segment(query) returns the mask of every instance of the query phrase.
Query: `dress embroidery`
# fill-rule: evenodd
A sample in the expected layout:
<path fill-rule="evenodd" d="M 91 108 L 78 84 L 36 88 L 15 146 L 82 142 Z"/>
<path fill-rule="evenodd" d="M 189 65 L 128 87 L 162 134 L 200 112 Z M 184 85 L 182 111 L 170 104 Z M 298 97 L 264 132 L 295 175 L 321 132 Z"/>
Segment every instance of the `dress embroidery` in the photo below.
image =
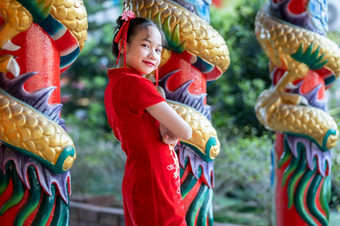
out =
<path fill-rule="evenodd" d="M 174 171 L 173 174 L 173 178 L 174 178 L 177 189 L 177 191 L 176 189 L 177 194 L 181 194 L 180 185 L 179 167 L 179 165 L 178 158 L 173 145 L 169 145 L 170 155 L 173 159 L 174 161 L 175 162 L 167 166 L 167 169 L 170 171 Z"/>

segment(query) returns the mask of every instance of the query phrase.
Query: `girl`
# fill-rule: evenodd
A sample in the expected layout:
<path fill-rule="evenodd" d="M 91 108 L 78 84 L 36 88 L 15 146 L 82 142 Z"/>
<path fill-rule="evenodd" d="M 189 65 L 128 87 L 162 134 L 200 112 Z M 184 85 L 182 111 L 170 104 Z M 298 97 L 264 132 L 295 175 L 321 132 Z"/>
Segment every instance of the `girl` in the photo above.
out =
<path fill-rule="evenodd" d="M 109 82 L 105 91 L 105 106 L 109 124 L 127 156 L 125 171 L 122 188 L 125 220 L 127 226 L 132 225 L 161 226 L 170 225 L 177 226 L 186 225 L 183 202 L 181 198 L 179 171 L 177 156 L 173 148 L 178 139 L 187 140 L 191 138 L 192 132 L 191 127 L 166 103 L 164 98 L 158 93 L 153 83 L 142 76 L 155 71 L 157 81 L 157 68 L 160 62 L 164 38 L 162 31 L 149 19 L 137 17 L 131 12 L 125 12 L 117 20 L 117 31 L 113 44 L 113 53 L 117 58 L 117 63 L 120 67 L 108 70 Z M 123 55 L 123 60 L 119 58 Z"/>

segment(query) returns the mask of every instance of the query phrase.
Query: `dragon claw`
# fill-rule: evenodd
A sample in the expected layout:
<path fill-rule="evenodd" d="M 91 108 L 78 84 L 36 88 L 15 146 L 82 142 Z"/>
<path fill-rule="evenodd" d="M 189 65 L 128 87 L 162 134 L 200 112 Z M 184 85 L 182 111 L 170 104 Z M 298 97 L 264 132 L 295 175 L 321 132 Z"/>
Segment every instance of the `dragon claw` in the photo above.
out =
<path fill-rule="evenodd" d="M 308 106 L 308 100 L 303 96 L 298 94 L 290 93 L 282 92 L 284 93 L 280 93 L 279 96 L 282 100 L 283 103 L 293 105 L 304 105 Z"/>
<path fill-rule="evenodd" d="M 0 56 L 0 72 L 4 73 L 11 72 L 15 77 L 19 76 L 20 72 L 20 67 L 16 60 L 13 56 L 10 55 Z"/>

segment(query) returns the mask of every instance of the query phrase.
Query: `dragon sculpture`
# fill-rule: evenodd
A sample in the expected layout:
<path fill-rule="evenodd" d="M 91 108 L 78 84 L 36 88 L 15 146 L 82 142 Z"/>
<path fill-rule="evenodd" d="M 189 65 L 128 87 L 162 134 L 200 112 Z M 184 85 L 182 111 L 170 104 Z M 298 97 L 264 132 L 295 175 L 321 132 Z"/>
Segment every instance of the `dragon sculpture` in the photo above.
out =
<path fill-rule="evenodd" d="M 165 34 L 169 47 L 163 51 L 161 64 L 159 70 L 159 90 L 163 93 L 171 107 L 185 120 L 189 123 L 193 130 L 192 138 L 188 141 L 183 141 L 175 148 L 179 157 L 181 172 L 181 191 L 184 202 L 186 214 L 187 225 L 213 225 L 212 203 L 214 179 L 213 172 L 214 159 L 219 155 L 220 147 L 216 132 L 211 123 L 210 108 L 206 103 L 206 84 L 219 78 L 227 69 L 230 62 L 228 49 L 224 40 L 209 24 L 210 13 L 209 12 L 211 1 L 201 0 L 196 1 L 182 0 L 125 0 L 123 4 L 124 10 L 133 10 L 137 16 L 150 18 L 161 27 Z"/>
<path fill-rule="evenodd" d="M 87 35 L 87 17 L 84 5 L 81 0 L 1 0 L 0 5 L 0 164 L 0 225 L 68 225 L 69 220 L 70 170 L 75 160 L 76 156 L 74 144 L 65 130 L 65 122 L 60 117 L 61 106 L 60 99 L 60 74 L 68 68 L 77 57 L 84 45 Z"/>
<path fill-rule="evenodd" d="M 257 37 L 262 48 L 270 60 L 272 88 L 264 91 L 259 97 L 255 107 L 257 118 L 265 127 L 276 132 L 276 142 L 273 150 L 276 188 L 275 193 L 276 221 L 278 225 L 328 225 L 329 217 L 329 207 L 331 182 L 331 150 L 336 144 L 339 135 L 337 124 L 327 111 L 327 97 L 325 92 L 334 82 L 340 73 L 340 48 L 325 36 L 328 28 L 327 19 L 327 1 L 319 0 L 271 0 L 257 15 L 255 24 Z"/>

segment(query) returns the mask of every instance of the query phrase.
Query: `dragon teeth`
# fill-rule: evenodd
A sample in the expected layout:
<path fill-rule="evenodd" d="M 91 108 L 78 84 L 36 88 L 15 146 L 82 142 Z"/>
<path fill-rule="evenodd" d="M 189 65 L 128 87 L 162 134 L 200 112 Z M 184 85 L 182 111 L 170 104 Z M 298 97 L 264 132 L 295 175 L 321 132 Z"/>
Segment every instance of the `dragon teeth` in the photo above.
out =
<path fill-rule="evenodd" d="M 3 50 L 12 51 L 16 51 L 20 49 L 20 46 L 13 44 L 10 40 L 6 42 L 2 47 Z"/>
<path fill-rule="evenodd" d="M 15 58 L 11 58 L 9 61 L 8 65 L 7 66 L 7 70 L 12 73 L 15 77 L 18 77 L 20 73 L 20 67 Z"/>

